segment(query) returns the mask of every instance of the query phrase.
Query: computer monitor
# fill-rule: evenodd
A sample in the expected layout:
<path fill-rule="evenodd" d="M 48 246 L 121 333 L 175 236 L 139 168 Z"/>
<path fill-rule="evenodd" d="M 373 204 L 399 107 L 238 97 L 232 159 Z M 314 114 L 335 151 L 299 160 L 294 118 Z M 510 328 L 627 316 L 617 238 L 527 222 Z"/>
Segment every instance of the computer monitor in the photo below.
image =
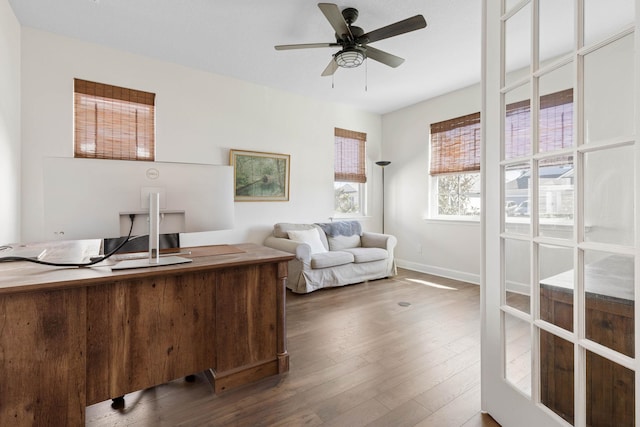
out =
<path fill-rule="evenodd" d="M 96 159 L 62 158 L 44 158 L 44 181 L 44 240 L 60 240 L 122 237 L 127 234 L 133 217 L 133 235 L 147 235 L 151 226 L 152 234 L 196 232 L 231 229 L 234 221 L 233 170 L 232 166 L 183 163 L 128 161 Z M 153 209 L 150 216 L 150 199 L 155 200 L 157 213 Z M 159 220 L 158 226 L 154 228 L 154 219 Z"/>

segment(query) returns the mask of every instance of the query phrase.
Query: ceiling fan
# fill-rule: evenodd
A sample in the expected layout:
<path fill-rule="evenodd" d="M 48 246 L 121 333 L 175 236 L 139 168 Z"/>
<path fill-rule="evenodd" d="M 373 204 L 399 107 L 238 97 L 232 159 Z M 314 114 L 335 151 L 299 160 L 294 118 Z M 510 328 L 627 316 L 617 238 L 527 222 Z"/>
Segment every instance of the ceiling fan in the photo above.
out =
<path fill-rule="evenodd" d="M 350 7 L 340 11 L 336 4 L 326 3 L 318 3 L 318 6 L 335 31 L 336 42 L 282 45 L 275 46 L 275 50 L 284 50 L 329 47 L 338 47 L 342 49 L 334 54 L 330 62 L 323 72 L 321 76 L 332 76 L 339 67 L 348 68 L 353 68 L 362 64 L 365 58 L 370 58 L 394 68 L 402 64 L 404 59 L 370 46 L 368 44 L 384 39 L 427 27 L 427 23 L 422 15 L 417 15 L 412 17 L 366 33 L 362 28 L 352 25 L 358 17 L 358 10 Z"/>

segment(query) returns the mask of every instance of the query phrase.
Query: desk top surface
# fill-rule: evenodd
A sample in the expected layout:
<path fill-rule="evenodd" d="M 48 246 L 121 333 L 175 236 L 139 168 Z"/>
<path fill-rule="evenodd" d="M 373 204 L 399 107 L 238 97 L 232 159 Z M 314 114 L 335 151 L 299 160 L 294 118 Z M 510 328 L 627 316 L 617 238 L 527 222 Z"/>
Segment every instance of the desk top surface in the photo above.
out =
<path fill-rule="evenodd" d="M 28 292 L 89 286 L 115 280 L 197 272 L 205 270 L 255 264 L 287 261 L 294 258 L 292 254 L 250 243 L 233 245 L 221 245 L 186 248 L 182 249 L 192 253 L 184 257 L 192 259 L 191 263 L 114 271 L 109 267 L 114 263 L 109 260 L 87 268 L 46 266 L 24 261 L 16 261 L 0 263 L 0 295 L 19 292 Z M 37 243 L 26 245 L 30 247 L 44 247 L 47 251 L 41 260 L 55 262 L 78 263 L 88 262 L 89 257 L 98 255 L 100 250 L 100 240 L 86 240 Z"/>
<path fill-rule="evenodd" d="M 611 255 L 594 262 L 588 263 L 584 269 L 584 287 L 586 292 L 592 296 L 597 298 L 631 302 L 635 301 L 634 290 L 634 259 L 628 256 L 615 255 Z M 573 293 L 574 287 L 574 270 L 569 270 L 562 273 L 541 280 L 540 283 L 542 287 L 550 287 L 564 292 Z"/>

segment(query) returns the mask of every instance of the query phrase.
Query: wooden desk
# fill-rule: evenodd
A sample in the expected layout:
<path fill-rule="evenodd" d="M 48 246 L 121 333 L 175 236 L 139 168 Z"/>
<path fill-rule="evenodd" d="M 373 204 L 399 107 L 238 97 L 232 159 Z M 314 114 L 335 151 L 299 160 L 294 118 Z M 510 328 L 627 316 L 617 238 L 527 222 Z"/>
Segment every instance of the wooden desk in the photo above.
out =
<path fill-rule="evenodd" d="M 216 392 L 272 375 L 287 372 L 289 367 L 286 345 L 285 312 L 285 290 L 288 260 L 293 259 L 291 254 L 252 244 L 235 245 L 242 253 L 215 255 L 216 247 L 192 248 L 192 263 L 170 266 L 112 272 L 109 267 L 85 268 L 52 268 L 24 262 L 0 263 L 0 425 L 24 426 L 28 425 L 83 426 L 86 406 L 202 371 L 210 371 Z M 58 244 L 48 252 L 49 260 L 69 253 L 84 254 L 95 241 L 77 241 Z"/>
<path fill-rule="evenodd" d="M 585 333 L 587 338 L 630 357 L 634 357 L 635 340 L 634 327 L 634 278 L 632 257 L 610 256 L 585 266 Z M 635 426 L 634 407 L 634 372 L 591 352 L 586 353 L 586 417 L 587 425 L 611 427 Z M 570 423 L 574 423 L 574 348 L 573 344 L 542 330 L 540 340 L 541 402 Z M 573 331 L 573 293 L 573 271 L 568 271 L 543 280 L 540 284 L 540 318 L 569 331 Z"/>

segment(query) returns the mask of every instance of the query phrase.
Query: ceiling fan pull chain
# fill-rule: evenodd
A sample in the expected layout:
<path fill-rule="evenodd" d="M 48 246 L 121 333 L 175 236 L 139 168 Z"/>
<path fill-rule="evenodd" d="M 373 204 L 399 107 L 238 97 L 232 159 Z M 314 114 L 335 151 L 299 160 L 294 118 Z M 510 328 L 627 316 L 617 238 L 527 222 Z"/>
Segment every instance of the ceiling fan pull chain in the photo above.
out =
<path fill-rule="evenodd" d="M 365 92 L 368 92 L 368 58 L 366 58 L 365 61 Z"/>

